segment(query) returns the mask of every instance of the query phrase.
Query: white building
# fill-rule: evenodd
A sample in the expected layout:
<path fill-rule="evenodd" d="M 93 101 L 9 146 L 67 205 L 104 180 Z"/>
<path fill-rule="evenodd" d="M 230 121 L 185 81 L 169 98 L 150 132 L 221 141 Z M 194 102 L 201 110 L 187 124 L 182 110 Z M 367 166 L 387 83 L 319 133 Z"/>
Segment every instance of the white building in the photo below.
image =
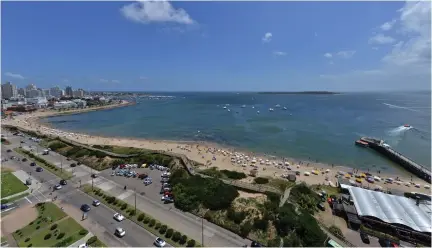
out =
<path fill-rule="evenodd" d="M 18 91 L 18 95 L 23 96 L 21 97 L 26 97 L 26 89 L 24 88 L 19 88 Z"/>
<path fill-rule="evenodd" d="M 27 104 L 32 104 L 36 106 L 38 108 L 46 108 L 48 106 L 48 102 L 46 98 L 47 97 L 36 97 L 32 98 L 28 98 L 27 100 Z"/>
<path fill-rule="evenodd" d="M 77 106 L 77 104 L 71 101 L 61 101 L 54 103 L 54 109 L 59 109 L 76 108 Z"/>
<path fill-rule="evenodd" d="M 84 100 L 78 99 L 74 99 L 73 102 L 76 103 L 78 108 L 85 108 L 87 106 L 87 102 Z"/>
<path fill-rule="evenodd" d="M 77 97 L 82 98 L 84 97 L 84 90 L 82 89 L 78 89 L 74 91 L 73 92 L 73 97 Z"/>
<path fill-rule="evenodd" d="M 33 84 L 28 84 L 30 85 L 26 86 L 26 91 L 35 90 L 37 89 L 35 85 Z"/>
<path fill-rule="evenodd" d="M 17 97 L 17 90 L 16 86 L 10 83 L 10 82 L 6 82 L 8 83 L 2 84 L 1 88 L 2 92 L 2 98 L 4 99 L 8 99 L 12 98 Z"/>

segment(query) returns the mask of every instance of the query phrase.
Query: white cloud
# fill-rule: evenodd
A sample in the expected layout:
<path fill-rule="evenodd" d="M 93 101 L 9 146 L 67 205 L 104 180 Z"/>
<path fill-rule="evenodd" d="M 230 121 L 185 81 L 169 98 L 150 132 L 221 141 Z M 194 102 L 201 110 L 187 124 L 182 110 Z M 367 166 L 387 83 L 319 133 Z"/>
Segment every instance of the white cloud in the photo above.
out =
<path fill-rule="evenodd" d="M 395 21 L 399 24 L 395 27 L 395 33 L 399 34 L 400 38 L 391 46 L 392 50 L 382 57 L 380 65 L 374 68 L 363 69 L 332 75 L 320 75 L 320 78 L 327 81 L 329 87 L 332 85 L 339 88 L 346 87 L 347 90 L 373 90 L 377 89 L 384 90 L 402 90 L 431 89 L 431 3 L 427 1 L 414 2 L 406 1 L 404 7 L 397 11 L 398 15 Z"/>
<path fill-rule="evenodd" d="M 23 79 L 25 79 L 25 77 L 20 74 L 8 72 L 7 71 L 4 75 L 8 77 L 9 77 L 22 80 Z"/>
<path fill-rule="evenodd" d="M 338 56 L 338 57 L 347 59 L 352 57 L 357 52 L 353 50 L 347 50 L 345 51 L 340 51 L 335 54 Z"/>
<path fill-rule="evenodd" d="M 324 57 L 328 58 L 332 58 L 333 57 L 332 53 L 326 53 L 325 52 Z"/>
<path fill-rule="evenodd" d="M 385 23 L 380 26 L 380 27 L 383 31 L 387 31 L 393 28 L 393 27 L 396 22 L 396 21 L 394 18 L 393 20 Z"/>
<path fill-rule="evenodd" d="M 106 83 L 110 81 L 106 79 L 105 79 L 100 79 L 99 81 L 103 83 Z"/>
<path fill-rule="evenodd" d="M 132 21 L 140 23 L 147 24 L 153 22 L 169 22 L 189 25 L 196 23 L 185 10 L 180 8 L 176 9 L 167 1 L 140 1 L 132 3 L 123 6 L 120 10 L 124 17 Z"/>
<path fill-rule="evenodd" d="M 396 40 L 393 38 L 392 37 L 381 34 L 377 34 L 369 39 L 369 44 L 391 44 L 395 42 Z"/>
<path fill-rule="evenodd" d="M 280 56 L 285 56 L 286 54 L 286 52 L 279 51 L 275 51 L 274 50 L 273 55 Z"/>
<path fill-rule="evenodd" d="M 145 76 L 140 76 L 139 79 L 142 80 L 147 80 L 149 78 Z"/>
<path fill-rule="evenodd" d="M 269 32 L 265 33 L 265 34 L 262 39 L 262 41 L 267 43 L 271 41 L 272 39 L 272 35 L 273 37 L 272 33 Z"/>

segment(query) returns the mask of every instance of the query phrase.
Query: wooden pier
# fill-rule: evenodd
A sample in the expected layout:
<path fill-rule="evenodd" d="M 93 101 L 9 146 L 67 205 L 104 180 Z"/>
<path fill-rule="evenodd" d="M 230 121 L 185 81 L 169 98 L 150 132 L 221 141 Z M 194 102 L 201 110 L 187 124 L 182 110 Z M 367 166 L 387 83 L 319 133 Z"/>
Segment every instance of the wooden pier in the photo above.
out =
<path fill-rule="evenodd" d="M 368 147 L 376 151 L 385 156 L 394 162 L 402 166 L 403 168 L 431 184 L 431 172 L 430 168 L 427 168 L 415 162 L 398 152 L 392 149 L 389 145 L 385 144 L 383 140 L 367 137 L 361 137 L 361 141 L 368 143 Z"/>

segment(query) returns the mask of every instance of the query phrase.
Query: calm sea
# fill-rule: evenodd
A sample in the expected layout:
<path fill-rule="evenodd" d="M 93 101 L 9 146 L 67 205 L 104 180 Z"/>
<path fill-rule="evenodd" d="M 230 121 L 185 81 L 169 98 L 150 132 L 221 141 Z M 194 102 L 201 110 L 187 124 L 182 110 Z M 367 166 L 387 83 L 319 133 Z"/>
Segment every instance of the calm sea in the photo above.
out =
<path fill-rule="evenodd" d="M 390 172 L 400 171 L 400 168 L 374 152 L 354 145 L 354 141 L 363 136 L 371 136 L 383 139 L 394 148 L 417 162 L 426 166 L 431 166 L 431 92 L 418 92 L 416 93 L 347 93 L 336 95 L 269 95 L 250 93 L 156 93 L 160 95 L 170 95 L 176 98 L 155 100 L 139 98 L 136 105 L 124 108 L 106 110 L 67 116 L 52 117 L 45 120 L 60 129 L 87 133 L 96 135 L 134 137 L 153 139 L 195 141 L 207 141 L 257 152 L 292 158 L 317 160 L 321 162 L 365 168 L 372 168 Z M 413 128 L 404 128 L 403 124 L 409 124 Z M 268 108 L 274 108 L 273 113 Z"/>

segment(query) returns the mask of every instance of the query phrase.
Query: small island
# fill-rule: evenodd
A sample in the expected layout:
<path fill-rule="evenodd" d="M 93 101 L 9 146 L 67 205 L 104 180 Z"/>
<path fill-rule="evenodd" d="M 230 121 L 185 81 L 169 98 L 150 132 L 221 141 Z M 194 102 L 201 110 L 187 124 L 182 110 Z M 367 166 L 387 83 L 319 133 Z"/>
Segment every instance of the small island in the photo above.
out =
<path fill-rule="evenodd" d="M 308 91 L 290 92 L 284 92 L 280 91 L 282 92 L 258 92 L 258 94 L 292 94 L 300 94 L 317 95 L 329 95 L 342 94 L 338 92 L 322 91 Z"/>

